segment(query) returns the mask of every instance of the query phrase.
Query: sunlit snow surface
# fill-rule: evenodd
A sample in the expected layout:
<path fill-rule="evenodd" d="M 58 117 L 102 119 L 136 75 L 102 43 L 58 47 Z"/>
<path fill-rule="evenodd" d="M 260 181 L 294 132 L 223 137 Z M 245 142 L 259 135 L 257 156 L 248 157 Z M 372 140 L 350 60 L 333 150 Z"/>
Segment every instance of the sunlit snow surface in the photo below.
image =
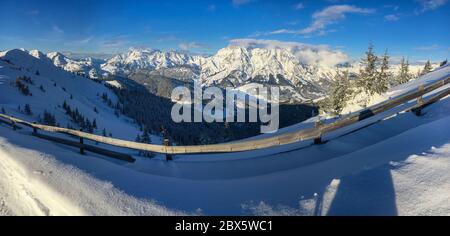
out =
<path fill-rule="evenodd" d="M 142 163 L 171 171 L 175 175 L 185 172 L 198 179 L 176 178 L 137 171 L 126 165 L 115 163 L 95 155 L 80 156 L 76 150 L 20 134 L 4 126 L 0 126 L 0 197 L 0 214 L 38 215 L 81 214 L 96 215 L 147 214 L 151 215 L 182 214 L 243 214 L 282 215 L 286 214 L 305 215 L 436 215 L 448 215 L 450 210 L 450 129 L 450 101 L 446 100 L 427 108 L 425 117 L 418 118 L 408 114 L 372 126 L 366 129 L 312 148 L 272 156 L 268 159 L 255 160 L 254 167 L 234 161 L 235 172 L 220 178 L 220 173 L 228 166 L 220 162 L 201 163 L 199 167 L 183 162 L 150 161 Z M 261 162 L 271 166 L 271 161 L 301 159 L 316 152 L 329 154 L 329 159 L 300 166 L 294 162 L 293 167 L 260 175 L 256 169 L 263 168 Z M 370 145 L 375 137 L 385 136 L 382 141 Z M 398 133 L 402 125 L 409 126 L 408 130 Z M 205 168 L 202 174 L 193 175 L 201 168 Z M 208 179 L 208 170 L 214 179 Z M 345 153 L 356 148 L 355 152 Z"/>

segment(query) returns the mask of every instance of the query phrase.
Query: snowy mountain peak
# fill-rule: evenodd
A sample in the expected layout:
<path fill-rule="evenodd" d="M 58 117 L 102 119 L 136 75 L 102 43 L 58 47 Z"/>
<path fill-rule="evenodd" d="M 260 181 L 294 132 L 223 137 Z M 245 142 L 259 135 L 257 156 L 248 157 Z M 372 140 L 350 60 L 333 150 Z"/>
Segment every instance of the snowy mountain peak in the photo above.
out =
<path fill-rule="evenodd" d="M 289 51 L 283 48 L 269 48 L 247 47 L 233 45 L 222 49 L 215 55 L 211 57 L 202 66 L 202 79 L 207 83 L 216 83 L 227 77 L 231 76 L 237 79 L 240 83 L 248 81 L 257 77 L 268 80 L 272 77 L 276 78 L 277 77 L 282 76 L 293 84 L 299 83 L 298 79 L 305 70 L 303 66 L 299 61 L 296 56 Z"/>
<path fill-rule="evenodd" d="M 8 50 L 3 52 L 2 57 L 6 59 L 11 59 L 19 57 L 24 57 L 29 54 L 26 50 L 20 49 L 11 49 L 13 50 Z"/>
<path fill-rule="evenodd" d="M 58 52 L 50 52 L 52 53 L 48 53 L 47 56 L 50 60 L 52 60 L 55 65 L 59 67 L 59 66 L 67 64 L 67 58 L 62 54 Z"/>
<path fill-rule="evenodd" d="M 45 59 L 46 61 L 47 57 L 44 53 L 43 53 L 40 51 L 36 49 L 32 50 L 28 53 L 31 55 L 36 58 L 41 59 Z"/>
<path fill-rule="evenodd" d="M 100 67 L 104 70 L 113 74 L 117 74 L 122 75 L 127 74 L 134 71 L 143 69 L 148 70 L 153 70 L 163 68 L 169 68 L 179 66 L 190 65 L 194 65 L 194 61 L 193 57 L 183 53 L 171 51 L 169 52 L 163 52 L 158 50 L 146 49 L 140 49 L 132 48 L 126 53 L 117 55 L 110 59 L 104 64 Z"/>
<path fill-rule="evenodd" d="M 70 72 L 88 76 L 91 78 L 98 78 L 99 74 L 100 75 L 106 74 L 100 67 L 101 64 L 104 63 L 104 60 L 98 59 L 94 59 L 90 57 L 83 59 L 75 60 L 67 57 L 63 54 L 58 52 L 51 52 L 46 55 L 53 63 L 54 65 L 63 69 Z"/>
<path fill-rule="evenodd" d="M 30 52 L 26 50 L 22 49 L 13 49 L 11 50 L 5 51 L 1 57 L 3 59 L 15 64 L 23 65 L 27 67 L 33 67 L 37 65 L 38 64 L 47 63 L 48 58 L 46 57 L 40 52 L 36 50 L 30 51 Z"/>
<path fill-rule="evenodd" d="M 12 67 L 16 68 L 16 70 L 36 75 L 37 76 L 44 76 L 55 80 L 58 80 L 63 77 L 68 77 L 70 70 L 61 66 L 56 66 L 52 60 L 46 55 L 41 52 L 36 50 L 30 51 L 19 49 L 13 49 L 5 52 L 3 56 L 0 55 L 0 59 L 9 63 Z"/>

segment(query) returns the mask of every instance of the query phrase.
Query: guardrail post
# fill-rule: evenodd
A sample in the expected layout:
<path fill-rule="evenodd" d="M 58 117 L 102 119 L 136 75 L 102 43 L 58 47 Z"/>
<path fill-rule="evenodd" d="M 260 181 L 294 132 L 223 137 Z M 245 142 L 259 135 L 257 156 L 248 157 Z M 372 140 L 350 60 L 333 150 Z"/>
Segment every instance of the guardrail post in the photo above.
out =
<path fill-rule="evenodd" d="M 315 138 L 314 140 L 314 144 L 322 144 L 321 134 L 322 136 L 321 131 L 319 137 Z M 320 119 L 319 121 L 318 119 L 315 123 L 315 127 L 316 129 L 320 129 L 321 123 Z"/>
<path fill-rule="evenodd" d="M 13 130 L 15 130 L 17 129 L 16 125 L 14 121 L 12 121 L 12 125 L 11 123 Z"/>
<path fill-rule="evenodd" d="M 82 137 L 80 137 L 80 154 L 84 155 L 85 154 L 84 147 L 84 138 Z M 83 131 L 81 128 L 80 131 Z"/>
<path fill-rule="evenodd" d="M 33 127 L 33 135 L 36 135 L 37 133 L 37 128 L 34 126 Z M 36 122 L 33 122 L 33 124 L 36 125 Z"/>
<path fill-rule="evenodd" d="M 422 95 L 418 97 L 417 98 L 417 109 L 414 110 L 414 114 L 417 116 L 421 116 L 422 114 L 422 107 L 420 107 L 424 104 L 423 95 Z M 421 92 L 424 91 L 424 86 L 422 85 L 420 85 L 418 89 L 420 93 Z"/>
<path fill-rule="evenodd" d="M 170 146 L 170 140 L 167 138 L 165 138 L 163 143 L 165 147 L 166 146 Z M 166 161 L 170 161 L 173 160 L 172 155 L 167 153 L 166 154 Z"/>

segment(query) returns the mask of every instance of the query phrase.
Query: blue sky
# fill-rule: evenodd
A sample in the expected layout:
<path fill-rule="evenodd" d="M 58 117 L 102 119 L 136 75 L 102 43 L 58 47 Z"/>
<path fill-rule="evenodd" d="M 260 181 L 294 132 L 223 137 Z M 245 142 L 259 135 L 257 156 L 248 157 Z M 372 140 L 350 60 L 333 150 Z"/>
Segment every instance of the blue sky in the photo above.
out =
<path fill-rule="evenodd" d="M 333 49 L 343 50 L 353 58 L 361 57 L 369 42 L 373 43 L 380 54 L 387 47 L 393 56 L 407 56 L 413 61 L 429 59 L 436 60 L 444 59 L 450 55 L 450 0 L 358 0 L 296 0 L 288 1 L 252 0 L 192 1 L 183 0 L 149 1 L 130 0 L 126 1 L 90 1 L 86 0 L 70 1 L 42 0 L 28 1 L 14 0 L 2 0 L 0 6 L 2 19 L 0 23 L 0 50 L 15 48 L 39 49 L 43 51 L 65 51 L 89 53 L 110 53 L 123 52 L 132 47 L 143 47 L 167 50 L 183 50 L 199 53 L 214 53 L 220 48 L 227 46 L 232 39 L 264 39 L 326 45 Z"/>

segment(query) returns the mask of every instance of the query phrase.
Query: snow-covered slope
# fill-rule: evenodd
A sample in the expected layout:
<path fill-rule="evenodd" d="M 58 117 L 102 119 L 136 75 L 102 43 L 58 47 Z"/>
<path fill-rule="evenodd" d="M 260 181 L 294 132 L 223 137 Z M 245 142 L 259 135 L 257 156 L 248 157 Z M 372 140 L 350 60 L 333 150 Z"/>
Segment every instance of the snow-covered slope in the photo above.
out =
<path fill-rule="evenodd" d="M 106 167 L 110 165 L 114 167 L 114 163 L 103 163 L 101 159 L 93 160 L 86 162 L 86 156 L 79 155 L 62 147 L 45 142 L 39 143 L 30 136 L 17 135 L 11 130 L 0 126 L 0 216 L 6 215 L 37 216 L 94 215 L 172 215 L 187 214 L 177 211 L 171 210 L 151 200 L 141 199 L 131 196 L 114 186 L 116 184 L 93 177 L 100 172 L 100 168 L 89 174 L 71 165 L 61 162 L 62 158 L 69 162 L 82 163 L 92 166 Z M 26 147 L 16 145 L 18 141 L 23 143 Z M 29 145 L 35 146 L 31 150 Z M 53 153 L 48 155 L 47 151 Z"/>
<path fill-rule="evenodd" d="M 438 67 L 433 71 L 414 80 L 412 80 L 404 84 L 392 87 L 385 93 L 381 95 L 375 95 L 368 100 L 370 100 L 368 104 L 369 107 L 399 96 L 416 91 L 420 85 L 427 86 L 445 78 L 450 77 L 450 64 L 447 64 L 441 67 Z M 313 117 L 300 123 L 279 129 L 277 132 L 269 134 L 263 134 L 246 139 L 247 140 L 259 139 L 301 130 L 314 127 L 314 123 L 319 119 L 325 123 L 333 122 L 337 119 L 360 112 L 368 107 L 363 107 L 356 104 L 349 104 L 344 110 L 344 111 L 340 117 L 324 115 Z M 394 115 L 403 109 L 405 106 L 399 106 L 386 113 Z M 450 85 L 447 85 L 423 97 L 426 98 L 434 93 L 446 88 L 450 87 Z M 383 114 L 380 116 L 375 116 L 373 120 L 378 120 L 387 114 Z M 361 127 L 368 124 L 360 122 L 359 126 Z"/>
<path fill-rule="evenodd" d="M 420 85 L 426 85 L 437 80 L 435 78 L 442 79 L 450 75 L 450 64 L 444 65 L 440 67 L 436 64 L 432 67 L 435 68 L 432 72 L 411 80 L 404 84 L 390 88 L 387 92 L 383 94 L 379 94 L 369 95 L 364 92 L 362 92 L 355 94 L 351 97 L 342 111 L 342 114 L 347 114 L 381 102 L 409 91 L 417 90 Z M 414 66 L 412 71 L 416 70 L 416 74 L 424 69 L 418 66 Z M 393 66 L 391 69 L 393 74 L 398 68 L 398 66 Z"/>
<path fill-rule="evenodd" d="M 66 111 L 62 108 L 64 100 L 73 110 L 77 109 L 84 117 L 88 118 L 92 123 L 95 118 L 98 127 L 94 132 L 101 135 L 104 128 L 108 134 L 111 132 L 113 136 L 130 140 L 134 140 L 139 131 L 130 118 L 114 116 L 114 109 L 109 106 L 103 100 L 101 95 L 106 94 L 112 104 L 116 104 L 118 100 L 114 93 L 101 83 L 94 82 L 93 80 L 75 75 L 53 65 L 53 62 L 43 54 L 36 51 L 30 52 L 23 50 L 16 49 L 5 52 L 0 58 L 0 107 L 4 109 L 7 114 L 15 116 L 32 121 L 39 121 L 43 116 L 44 111 L 52 113 L 55 117 L 58 124 L 63 127 L 70 126 L 76 128 L 78 127 L 66 113 Z M 31 78 L 31 81 L 22 81 L 28 88 L 31 95 L 23 95 L 16 86 L 16 78 L 25 76 Z M 26 114 L 25 109 L 26 103 L 30 106 L 32 114 Z"/>
<path fill-rule="evenodd" d="M 67 71 L 72 72 L 78 74 L 87 76 L 91 78 L 98 78 L 107 75 L 107 73 L 101 69 L 101 64 L 103 64 L 105 60 L 89 58 L 76 60 L 71 59 L 58 52 L 51 52 L 46 55 L 53 63 L 54 65 L 63 69 Z"/>
<path fill-rule="evenodd" d="M 130 165 L 122 165 L 91 155 L 87 158 L 68 148 L 32 137 L 25 133 L 15 131 L 0 124 L 0 214 L 52 215 L 57 214 L 117 215 L 128 214 L 162 215 L 195 213 L 211 215 L 236 214 L 279 215 L 448 215 L 450 208 L 450 175 L 448 169 L 450 165 L 450 100 L 447 98 L 425 109 L 423 117 L 417 117 L 410 113 L 404 113 L 348 135 L 332 140 L 325 144 L 283 153 L 244 160 L 190 162 L 185 158 L 168 163 L 160 160 L 148 160 Z"/>

